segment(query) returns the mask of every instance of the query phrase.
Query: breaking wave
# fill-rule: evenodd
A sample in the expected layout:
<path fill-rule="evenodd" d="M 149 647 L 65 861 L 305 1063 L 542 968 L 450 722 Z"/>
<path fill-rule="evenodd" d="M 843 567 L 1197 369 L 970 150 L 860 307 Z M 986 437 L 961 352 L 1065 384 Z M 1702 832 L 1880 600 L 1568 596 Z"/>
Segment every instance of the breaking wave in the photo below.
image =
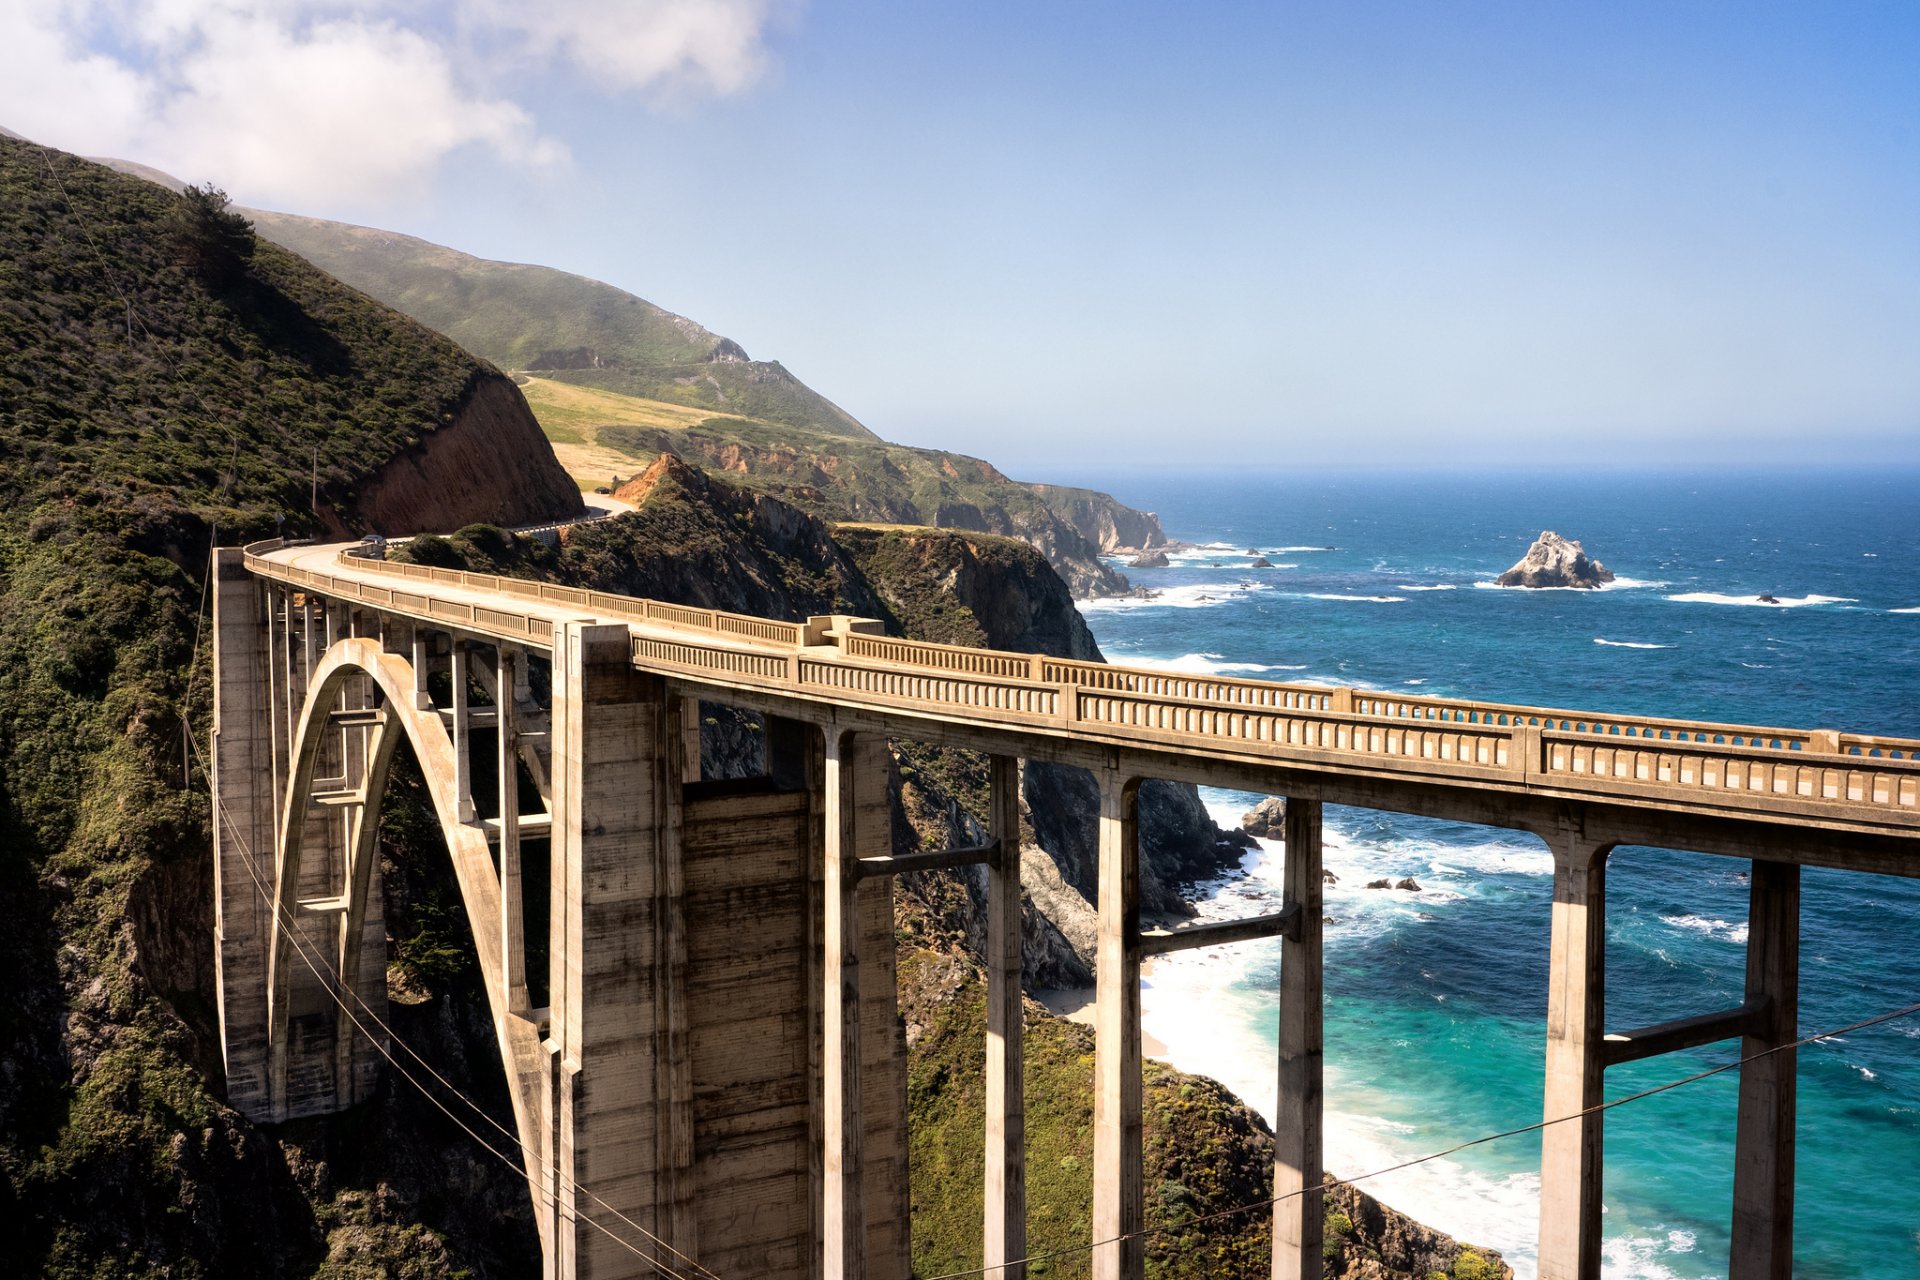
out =
<path fill-rule="evenodd" d="M 1669 601 L 1769 608 L 1791 608 L 1833 604 L 1848 604 L 1856 602 L 1854 598 L 1810 594 L 1799 597 L 1783 597 L 1763 598 L 1759 595 L 1746 595 L 1738 596 L 1715 592 L 1689 592 L 1666 596 Z"/>

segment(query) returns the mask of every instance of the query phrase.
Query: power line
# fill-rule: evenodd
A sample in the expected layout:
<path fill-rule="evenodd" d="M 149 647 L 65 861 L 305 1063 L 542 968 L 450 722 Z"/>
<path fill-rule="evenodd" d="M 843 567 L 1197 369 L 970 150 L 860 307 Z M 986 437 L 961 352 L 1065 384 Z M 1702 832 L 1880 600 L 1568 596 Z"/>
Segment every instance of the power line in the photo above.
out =
<path fill-rule="evenodd" d="M 1693 1074 L 1596 1105 L 1581 1111 L 1478 1137 L 1438 1151 L 1363 1174 L 1196 1216 L 1169 1225 L 1146 1228 L 1086 1244 L 1035 1254 L 998 1264 L 942 1273 L 924 1280 L 964 1280 L 990 1271 L 1089 1252 L 1100 1247 L 1182 1230 L 1200 1224 L 1271 1207 L 1311 1192 L 1322 1192 L 1332 1186 L 1356 1184 L 1412 1168 L 1479 1145 L 1542 1130 L 1550 1126 L 1601 1113 L 1715 1076 L 1777 1053 L 1795 1049 L 1826 1039 L 1920 1013 L 1919 1002 L 1841 1027 L 1807 1036 L 1790 1043 L 1775 1046 Z"/>
<path fill-rule="evenodd" d="M 524 1166 L 486 1140 L 404 1067 L 338 994 L 342 986 L 336 970 L 330 978 L 311 958 L 307 945 L 292 920 L 261 879 L 254 850 L 234 822 L 230 810 L 211 790 L 211 770 L 195 739 L 188 737 L 209 781 L 210 795 L 239 843 L 244 864 L 256 890 L 274 916 L 285 921 L 284 928 L 299 957 L 333 1001 L 395 1071 L 482 1148 L 527 1182 L 549 1207 L 559 1208 L 558 1193 L 542 1189 Z M 631 1226 L 651 1243 L 683 1260 L 704 1280 L 720 1280 L 716 1274 L 615 1209 L 579 1183 L 562 1175 L 563 1181 Z M 689 1280 L 684 1276 L 576 1207 L 574 1215 L 641 1259 L 667 1280 Z M 510 1133 L 466 1095 L 429 1067 L 435 1078 L 467 1106 L 517 1143 L 518 1136 Z M 368 1008 L 367 1013 L 384 1033 L 424 1064 L 424 1060 Z M 331 972 L 331 962 L 322 961 Z"/>
<path fill-rule="evenodd" d="M 175 369 L 172 360 L 155 345 L 158 340 L 143 316 L 138 313 L 131 297 L 113 270 L 103 249 L 93 234 L 51 160 L 52 148 L 40 147 L 39 151 L 45 167 L 59 189 L 71 218 L 88 242 L 109 284 L 120 297 L 125 308 L 129 350 L 133 345 L 133 329 L 136 322 L 148 341 L 150 353 L 155 355 L 171 370 Z"/>
<path fill-rule="evenodd" d="M 508 1129 L 437 1070 L 427 1058 L 409 1044 L 355 991 L 341 983 L 331 961 L 322 956 L 321 962 L 334 977 L 330 983 L 326 976 L 316 972 L 331 992 L 343 989 L 372 1022 L 421 1066 L 435 1080 L 505 1138 L 516 1145 L 519 1141 L 519 1135 Z M 719 1280 L 718 1276 L 695 1259 L 679 1250 L 577 1181 L 562 1174 L 563 1182 L 601 1208 L 607 1211 L 651 1242 L 693 1268 L 706 1280 Z M 245 839 L 236 834 L 248 858 L 251 875 L 253 854 Z M 290 936 L 298 945 L 301 941 L 299 932 L 289 927 Z M 307 960 L 303 950 L 303 960 L 311 970 L 312 962 Z M 231 816 L 222 802 L 221 811 Z M 203 773 L 209 773 L 203 759 Z"/>

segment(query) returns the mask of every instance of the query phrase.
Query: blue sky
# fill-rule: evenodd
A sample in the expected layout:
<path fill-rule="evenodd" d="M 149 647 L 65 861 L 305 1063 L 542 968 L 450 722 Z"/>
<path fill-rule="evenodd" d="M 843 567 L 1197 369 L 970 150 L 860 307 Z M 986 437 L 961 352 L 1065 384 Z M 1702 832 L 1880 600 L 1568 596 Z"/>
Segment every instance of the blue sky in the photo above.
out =
<path fill-rule="evenodd" d="M 611 281 L 738 339 L 755 357 L 777 359 L 889 438 L 965 450 L 1034 474 L 1111 465 L 1920 462 L 1920 9 L 1912 5 L 1554 4 L 783 4 L 768 0 L 562 0 L 523 15 L 502 0 L 116 0 L 89 5 L 3 0 L 30 34 L 0 70 L 0 122 L 54 145 L 145 160 L 189 179 L 216 179 L 244 202 L 390 227 L 481 254 L 558 266 Z"/>

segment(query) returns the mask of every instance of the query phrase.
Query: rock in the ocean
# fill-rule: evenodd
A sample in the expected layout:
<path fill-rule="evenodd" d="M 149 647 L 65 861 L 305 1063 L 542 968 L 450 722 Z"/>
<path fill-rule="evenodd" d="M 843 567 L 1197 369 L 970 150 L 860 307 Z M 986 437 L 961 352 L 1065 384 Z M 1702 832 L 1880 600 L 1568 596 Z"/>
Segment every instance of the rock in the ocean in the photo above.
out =
<path fill-rule="evenodd" d="M 1396 890 L 1400 890 L 1414 892 L 1422 892 L 1421 886 L 1410 876 L 1401 880 L 1393 886 Z"/>
<path fill-rule="evenodd" d="M 1338 885 L 1338 877 L 1330 870 L 1323 869 L 1322 874 L 1323 883 L 1329 885 Z"/>
<path fill-rule="evenodd" d="M 1567 587 L 1592 589 L 1614 580 L 1615 575 L 1603 565 L 1587 555 L 1579 541 L 1565 539 L 1553 531 L 1543 531 L 1523 559 L 1497 579 L 1497 585 L 1504 587 L 1516 586 L 1534 588 Z"/>
<path fill-rule="evenodd" d="M 1365 887 L 1369 889 L 1391 889 L 1393 886 L 1391 881 L 1387 879 L 1378 879 L 1369 882 Z"/>
<path fill-rule="evenodd" d="M 1127 567 L 1136 569 L 1147 568 L 1162 568 L 1169 567 L 1169 559 L 1164 551 L 1156 550 L 1150 550 L 1139 555 L 1127 563 Z"/>
<path fill-rule="evenodd" d="M 1780 602 L 1778 598 L 1770 594 L 1762 594 L 1756 597 L 1757 602 L 1763 604 L 1778 605 Z"/>
<path fill-rule="evenodd" d="M 1241 829 L 1249 835 L 1261 839 L 1284 839 L 1284 823 L 1285 797 L 1273 796 L 1263 800 L 1253 809 L 1243 815 Z"/>
<path fill-rule="evenodd" d="M 1249 568 L 1264 569 L 1273 567 L 1272 563 L 1264 557 L 1256 557 L 1251 563 Z"/>

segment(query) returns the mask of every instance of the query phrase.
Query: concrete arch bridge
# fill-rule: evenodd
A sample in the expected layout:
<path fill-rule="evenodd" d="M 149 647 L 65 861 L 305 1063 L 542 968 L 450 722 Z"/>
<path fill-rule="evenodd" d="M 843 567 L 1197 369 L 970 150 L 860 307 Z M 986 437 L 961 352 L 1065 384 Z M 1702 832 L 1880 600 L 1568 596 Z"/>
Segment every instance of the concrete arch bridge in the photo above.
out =
<path fill-rule="evenodd" d="M 1795 1040 L 1800 867 L 1920 876 L 1920 743 L 1838 733 L 1624 717 L 1187 675 L 891 639 L 860 618 L 775 621 L 274 542 L 215 553 L 215 772 L 220 1012 L 230 1101 L 264 1123 L 335 1111 L 368 1095 L 384 1048 L 347 1010 L 384 1011 L 386 959 L 374 838 L 387 769 L 403 738 L 419 759 L 474 928 L 549 1276 L 593 1278 L 710 1271 L 720 1276 L 892 1280 L 909 1274 L 904 1048 L 895 1014 L 890 876 L 903 870 L 985 863 L 989 880 L 984 1256 L 988 1277 L 1020 1277 L 1024 1245 L 1017 762 L 1035 758 L 1090 768 L 1100 783 L 1093 1273 L 1100 1280 L 1141 1277 L 1143 1219 L 1139 968 L 1148 954 L 1262 936 L 1282 938 L 1276 1170 L 1274 1217 L 1274 1276 L 1317 1277 L 1321 1266 L 1321 805 L 1338 803 L 1522 829 L 1541 838 L 1555 857 L 1543 1115 L 1571 1116 L 1599 1103 L 1609 1066 L 1725 1039 L 1756 1052 Z M 1624 844 L 1752 861 L 1747 983 L 1743 1003 L 1640 1029 L 1606 1025 L 1604 907 L 1608 851 Z M 1139 921 L 1135 789 L 1155 777 L 1286 796 L 1285 909 L 1258 919 L 1144 934 Z M 1784 1280 L 1792 1274 L 1794 1054 L 1786 1050 L 1741 1068 L 1734 1212 L 1734 1280 Z M 978 749 L 992 758 L 993 818 L 984 847 L 890 856 L 885 743 L 892 736 Z M 1543 1133 L 1540 1274 L 1548 1280 L 1596 1280 L 1600 1265 L 1601 1115 L 1555 1123 Z M 699 700 L 753 708 L 768 725 L 766 776 L 744 784 L 699 777 Z M 545 925 L 546 972 L 528 972 L 528 920 Z"/>

